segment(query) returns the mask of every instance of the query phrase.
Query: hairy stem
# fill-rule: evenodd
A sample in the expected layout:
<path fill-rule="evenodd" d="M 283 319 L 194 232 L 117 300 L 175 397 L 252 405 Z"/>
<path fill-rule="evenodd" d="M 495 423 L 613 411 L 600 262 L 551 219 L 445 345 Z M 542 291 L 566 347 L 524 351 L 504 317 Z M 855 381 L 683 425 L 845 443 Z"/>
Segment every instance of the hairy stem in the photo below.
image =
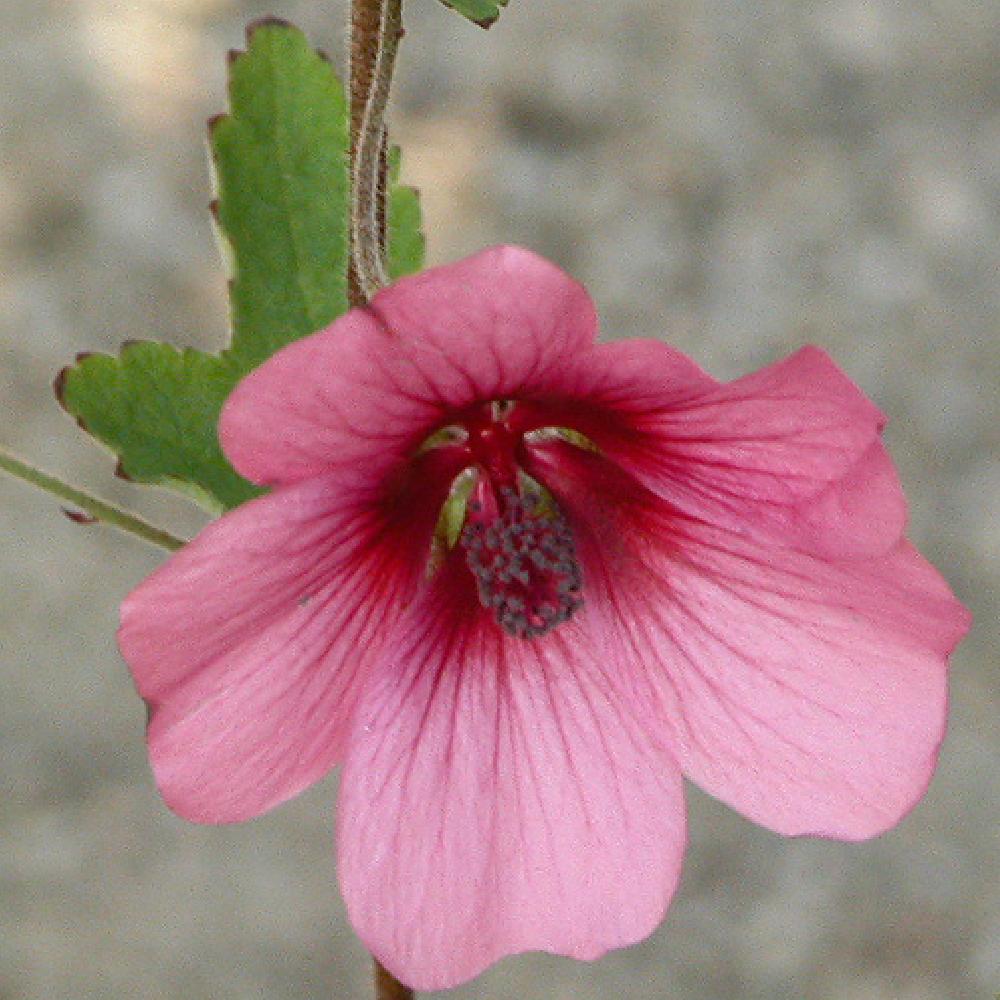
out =
<path fill-rule="evenodd" d="M 403 34 L 401 12 L 402 0 L 353 0 L 351 23 L 351 60 L 350 83 L 352 147 L 352 192 L 350 292 L 352 305 L 362 305 L 388 282 L 385 265 L 386 234 L 387 141 L 384 119 L 399 42 Z"/>
<path fill-rule="evenodd" d="M 384 118 L 399 41 L 403 33 L 401 17 L 402 0 L 352 0 L 350 30 L 350 94 L 352 177 L 351 220 L 351 250 L 349 272 L 349 299 L 352 307 L 363 306 L 387 281 L 385 262 L 387 235 L 387 138 Z M 375 1000 L 413 1000 L 414 993 L 396 979 L 377 959 L 373 959 Z"/>
<path fill-rule="evenodd" d="M 393 977 L 378 961 L 374 959 L 374 968 L 376 1000 L 412 1000 L 414 993 Z"/>
<path fill-rule="evenodd" d="M 82 518 L 70 511 L 65 512 L 74 520 L 96 520 L 113 526 L 136 536 L 149 543 L 174 552 L 185 544 L 183 540 L 150 524 L 139 517 L 115 506 L 98 499 L 55 478 L 35 468 L 0 448 L 0 469 L 66 502 L 84 513 L 86 517 Z"/>

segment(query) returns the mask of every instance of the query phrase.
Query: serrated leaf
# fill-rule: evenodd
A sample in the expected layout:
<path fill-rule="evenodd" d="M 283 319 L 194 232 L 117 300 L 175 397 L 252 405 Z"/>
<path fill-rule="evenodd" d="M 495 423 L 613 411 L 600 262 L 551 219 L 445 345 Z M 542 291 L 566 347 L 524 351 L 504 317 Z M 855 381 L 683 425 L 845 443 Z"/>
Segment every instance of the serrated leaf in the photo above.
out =
<path fill-rule="evenodd" d="M 168 486 L 185 492 L 217 514 L 263 492 L 234 472 L 219 448 L 216 430 L 221 407 L 238 380 L 282 346 L 321 328 L 346 311 L 349 213 L 349 123 L 344 91 L 325 58 L 311 49 L 299 29 L 270 18 L 248 28 L 248 51 L 230 56 L 230 113 L 211 122 L 210 134 L 218 197 L 212 206 L 231 271 L 232 345 L 218 356 L 149 341 L 125 346 L 118 357 L 90 354 L 62 372 L 56 384 L 59 400 L 84 428 L 118 455 L 120 473 L 138 482 Z M 397 278 L 422 267 L 423 241 L 417 192 L 398 183 L 399 154 L 393 151 L 389 213 L 391 237 L 390 273 Z"/>
<path fill-rule="evenodd" d="M 213 120 L 210 128 L 217 192 L 215 214 L 230 252 L 232 269 L 231 302 L 233 334 L 231 355 L 248 371 L 284 345 L 325 326 L 347 309 L 347 270 L 349 227 L 349 119 L 343 89 L 325 58 L 311 48 L 303 33 L 287 24 L 272 20 L 258 23 L 249 34 L 247 52 L 233 57 L 230 69 L 230 113 Z"/>
<path fill-rule="evenodd" d="M 138 342 L 125 345 L 118 357 L 101 354 L 86 355 L 61 375 L 56 391 L 64 406 L 81 420 L 86 430 L 111 446 L 120 457 L 119 473 L 138 482 L 170 486 L 183 491 L 215 512 L 231 508 L 263 492 L 238 475 L 223 456 L 215 433 L 220 409 L 241 374 L 226 358 L 155 342 Z"/>
<path fill-rule="evenodd" d="M 414 188 L 399 184 L 401 164 L 400 149 L 392 146 L 389 155 L 389 168 L 388 259 L 387 263 L 389 276 L 394 280 L 420 271 L 424 265 L 425 239 L 422 229 L 422 215 L 418 191 Z"/>
<path fill-rule="evenodd" d="M 507 6 L 508 0 L 441 0 L 444 4 L 462 14 L 470 20 L 484 28 L 489 28 L 498 18 L 502 8 Z"/>

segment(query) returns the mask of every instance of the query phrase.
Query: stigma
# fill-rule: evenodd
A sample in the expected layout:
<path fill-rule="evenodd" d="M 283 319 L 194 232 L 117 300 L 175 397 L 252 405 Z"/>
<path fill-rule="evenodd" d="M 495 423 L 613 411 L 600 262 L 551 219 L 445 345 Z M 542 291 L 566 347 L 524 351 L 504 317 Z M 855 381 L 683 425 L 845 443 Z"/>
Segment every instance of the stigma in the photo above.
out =
<path fill-rule="evenodd" d="M 510 634 L 520 638 L 532 639 L 544 635 L 571 618 L 582 605 L 582 575 L 570 526 L 551 498 L 536 488 L 527 485 L 519 491 L 504 485 L 495 494 L 495 509 L 487 514 L 481 501 L 470 501 L 460 541 L 468 567 L 476 581 L 480 603 L 492 612 L 498 624 Z"/>

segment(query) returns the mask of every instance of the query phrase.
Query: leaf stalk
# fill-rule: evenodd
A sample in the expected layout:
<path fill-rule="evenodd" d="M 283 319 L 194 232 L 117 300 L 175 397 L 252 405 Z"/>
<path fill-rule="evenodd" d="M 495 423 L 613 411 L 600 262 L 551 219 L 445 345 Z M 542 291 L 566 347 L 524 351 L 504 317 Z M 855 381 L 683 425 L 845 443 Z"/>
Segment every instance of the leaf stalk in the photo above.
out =
<path fill-rule="evenodd" d="M 99 499 L 64 482 L 32 466 L 3 449 L 0 449 L 0 470 L 24 481 L 66 502 L 88 516 L 82 519 L 72 511 L 65 511 L 72 520 L 85 522 L 90 519 L 102 522 L 134 535 L 151 544 L 172 552 L 177 550 L 185 544 L 184 540 L 150 524 L 138 516 Z"/>

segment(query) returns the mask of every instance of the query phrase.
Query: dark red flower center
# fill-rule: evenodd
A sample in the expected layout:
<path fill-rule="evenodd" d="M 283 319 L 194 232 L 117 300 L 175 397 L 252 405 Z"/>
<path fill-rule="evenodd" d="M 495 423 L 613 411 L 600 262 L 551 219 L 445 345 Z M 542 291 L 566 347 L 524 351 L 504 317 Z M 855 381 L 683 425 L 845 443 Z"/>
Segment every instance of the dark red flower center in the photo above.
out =
<path fill-rule="evenodd" d="M 532 638 L 543 635 L 570 618 L 582 604 L 581 590 L 582 579 L 571 530 L 562 514 L 545 501 L 540 493 L 531 491 L 519 495 L 509 486 L 499 491 L 497 517 L 486 521 L 480 502 L 471 502 L 461 538 L 467 564 L 476 580 L 480 602 L 484 608 L 492 609 L 498 623 L 509 633 L 522 638 Z"/>
<path fill-rule="evenodd" d="M 467 436 L 461 445 L 478 477 L 465 513 L 465 522 L 458 540 L 464 552 L 466 563 L 476 582 L 480 604 L 493 612 L 498 624 L 511 634 L 525 639 L 544 635 L 572 616 L 582 604 L 582 576 L 570 525 L 550 494 L 522 471 L 527 447 L 524 434 L 538 427 L 527 425 L 514 404 L 493 403 L 464 416 L 460 426 Z"/>

